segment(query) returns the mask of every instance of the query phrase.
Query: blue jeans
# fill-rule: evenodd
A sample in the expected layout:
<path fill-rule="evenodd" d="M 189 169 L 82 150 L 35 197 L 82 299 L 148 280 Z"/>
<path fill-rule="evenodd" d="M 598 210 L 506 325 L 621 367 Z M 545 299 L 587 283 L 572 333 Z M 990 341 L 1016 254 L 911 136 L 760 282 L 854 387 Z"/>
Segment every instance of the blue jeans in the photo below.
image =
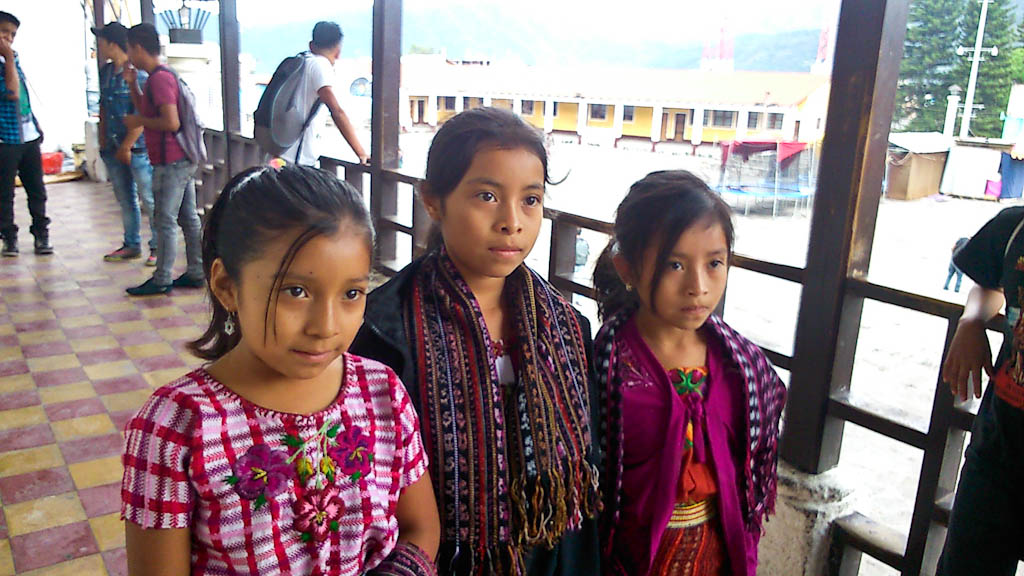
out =
<path fill-rule="evenodd" d="M 152 186 L 153 171 L 146 150 L 133 152 L 130 165 L 126 165 L 117 160 L 113 153 L 105 152 L 101 153 L 101 157 L 106 167 L 115 196 L 120 206 L 124 230 L 124 246 L 131 248 L 141 248 L 140 229 L 141 225 L 140 198 L 142 211 L 149 218 L 151 234 L 148 247 L 155 254 L 157 247 L 157 234 L 154 213 L 154 204 Z"/>
<path fill-rule="evenodd" d="M 177 229 L 179 225 L 184 235 L 187 263 L 187 274 L 194 278 L 202 278 L 204 274 L 202 265 L 201 242 L 201 223 L 197 213 L 195 189 L 193 175 L 197 167 L 185 160 L 170 164 L 153 166 L 153 186 L 157 236 L 157 264 L 153 279 L 158 285 L 169 285 L 172 280 L 172 272 L 176 257 Z"/>
<path fill-rule="evenodd" d="M 951 263 L 949 266 L 948 274 L 944 286 L 944 290 L 948 290 L 950 282 L 955 275 L 956 277 L 955 292 L 959 292 L 961 285 L 963 276 L 963 272 Z"/>

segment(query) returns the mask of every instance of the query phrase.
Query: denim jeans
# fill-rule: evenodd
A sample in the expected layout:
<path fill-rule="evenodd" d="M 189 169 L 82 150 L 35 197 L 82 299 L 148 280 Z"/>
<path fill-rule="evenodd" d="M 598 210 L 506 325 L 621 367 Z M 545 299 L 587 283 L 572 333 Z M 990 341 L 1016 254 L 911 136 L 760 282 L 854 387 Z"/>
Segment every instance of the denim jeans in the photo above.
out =
<path fill-rule="evenodd" d="M 0 236 L 7 238 L 17 238 L 18 229 L 14 217 L 15 177 L 20 176 L 24 187 L 32 220 L 31 231 L 33 235 L 47 234 L 50 221 L 46 214 L 47 195 L 44 183 L 40 147 L 41 137 L 33 141 L 22 144 L 0 144 Z"/>
<path fill-rule="evenodd" d="M 948 290 L 951 281 L 955 275 L 956 277 L 955 292 L 959 292 L 961 285 L 963 276 L 963 272 L 958 269 L 957 267 L 950 263 L 947 277 L 944 286 L 944 290 Z"/>
<path fill-rule="evenodd" d="M 180 227 L 184 235 L 188 275 L 195 278 L 202 278 L 204 274 L 202 265 L 201 244 L 201 223 L 197 213 L 195 189 L 193 175 L 197 167 L 185 160 L 170 164 L 153 166 L 152 187 L 154 196 L 157 236 L 157 266 L 153 278 L 158 285 L 169 285 L 172 280 L 172 272 L 176 257 L 177 228 Z"/>
<path fill-rule="evenodd" d="M 114 154 L 105 152 L 100 155 L 106 167 L 115 196 L 120 206 L 124 230 L 123 244 L 130 248 L 141 248 L 140 228 L 141 224 L 140 201 L 142 210 L 149 220 L 151 233 L 149 248 L 155 255 L 157 247 L 157 234 L 154 213 L 154 204 L 152 186 L 152 171 L 147 152 L 143 151 L 133 152 L 130 165 L 126 165 L 117 160 Z"/>

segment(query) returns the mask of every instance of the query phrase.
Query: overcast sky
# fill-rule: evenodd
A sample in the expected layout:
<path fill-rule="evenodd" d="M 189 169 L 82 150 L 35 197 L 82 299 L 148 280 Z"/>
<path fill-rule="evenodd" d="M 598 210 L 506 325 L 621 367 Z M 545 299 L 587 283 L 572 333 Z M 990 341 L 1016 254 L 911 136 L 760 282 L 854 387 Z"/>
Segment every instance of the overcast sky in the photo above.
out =
<path fill-rule="evenodd" d="M 608 30 L 614 21 L 629 21 L 631 25 L 616 27 L 616 34 L 626 39 L 633 35 L 637 36 L 685 34 L 695 40 L 718 28 L 724 15 L 728 15 L 728 25 L 736 34 L 761 33 L 820 28 L 836 21 L 839 0 L 717 0 L 713 3 L 702 0 L 631 0 L 627 3 L 602 5 L 580 0 L 520 0 L 512 5 L 505 0 L 404 0 L 405 10 L 457 10 L 459 6 L 490 4 L 519 13 L 529 13 L 563 22 L 573 22 L 578 26 Z M 348 0 L 328 4 L 321 0 L 287 0 L 287 10 L 282 10 L 280 0 L 243 0 L 238 3 L 238 16 L 243 27 L 272 27 L 289 22 L 301 22 L 329 19 L 343 20 L 347 17 L 367 15 L 372 11 L 372 0 Z"/>

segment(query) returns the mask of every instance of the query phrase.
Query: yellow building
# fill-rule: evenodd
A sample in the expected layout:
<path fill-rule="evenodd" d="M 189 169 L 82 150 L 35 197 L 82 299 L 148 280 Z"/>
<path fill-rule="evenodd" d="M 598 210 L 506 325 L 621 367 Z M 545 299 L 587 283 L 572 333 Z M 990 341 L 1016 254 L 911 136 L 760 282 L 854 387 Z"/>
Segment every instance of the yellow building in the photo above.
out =
<path fill-rule="evenodd" d="M 709 70 L 672 70 L 592 68 L 531 67 L 483 63 L 462 64 L 448 61 L 439 55 L 411 55 L 403 58 L 402 82 L 409 99 L 409 117 L 402 120 L 406 124 L 440 124 L 461 110 L 488 105 L 514 110 L 529 123 L 544 130 L 576 134 L 581 140 L 617 143 L 624 138 L 698 145 L 737 140 L 820 141 L 828 104 L 829 76 L 819 74 Z M 431 102 L 436 102 L 436 118 L 431 116 Z"/>

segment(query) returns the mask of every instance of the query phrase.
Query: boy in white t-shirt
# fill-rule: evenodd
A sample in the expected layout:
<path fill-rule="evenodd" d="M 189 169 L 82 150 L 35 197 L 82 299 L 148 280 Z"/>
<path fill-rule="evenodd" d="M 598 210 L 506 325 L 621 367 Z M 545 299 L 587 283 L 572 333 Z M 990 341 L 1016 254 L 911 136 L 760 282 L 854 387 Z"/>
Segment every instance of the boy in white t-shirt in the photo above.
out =
<path fill-rule="evenodd" d="M 363 164 L 368 164 L 369 156 L 363 148 L 347 115 L 341 107 L 332 87 L 335 75 L 333 66 L 340 56 L 343 35 L 340 26 L 333 22 L 320 21 L 315 25 L 312 34 L 312 40 L 309 45 L 310 51 L 306 80 L 306 84 L 298 95 L 300 102 L 300 109 L 311 109 L 318 97 L 330 112 L 332 119 L 342 135 Z M 310 122 L 300 140 L 280 156 L 288 161 L 303 165 L 314 165 L 320 154 L 316 149 L 314 130 L 315 122 Z"/>

